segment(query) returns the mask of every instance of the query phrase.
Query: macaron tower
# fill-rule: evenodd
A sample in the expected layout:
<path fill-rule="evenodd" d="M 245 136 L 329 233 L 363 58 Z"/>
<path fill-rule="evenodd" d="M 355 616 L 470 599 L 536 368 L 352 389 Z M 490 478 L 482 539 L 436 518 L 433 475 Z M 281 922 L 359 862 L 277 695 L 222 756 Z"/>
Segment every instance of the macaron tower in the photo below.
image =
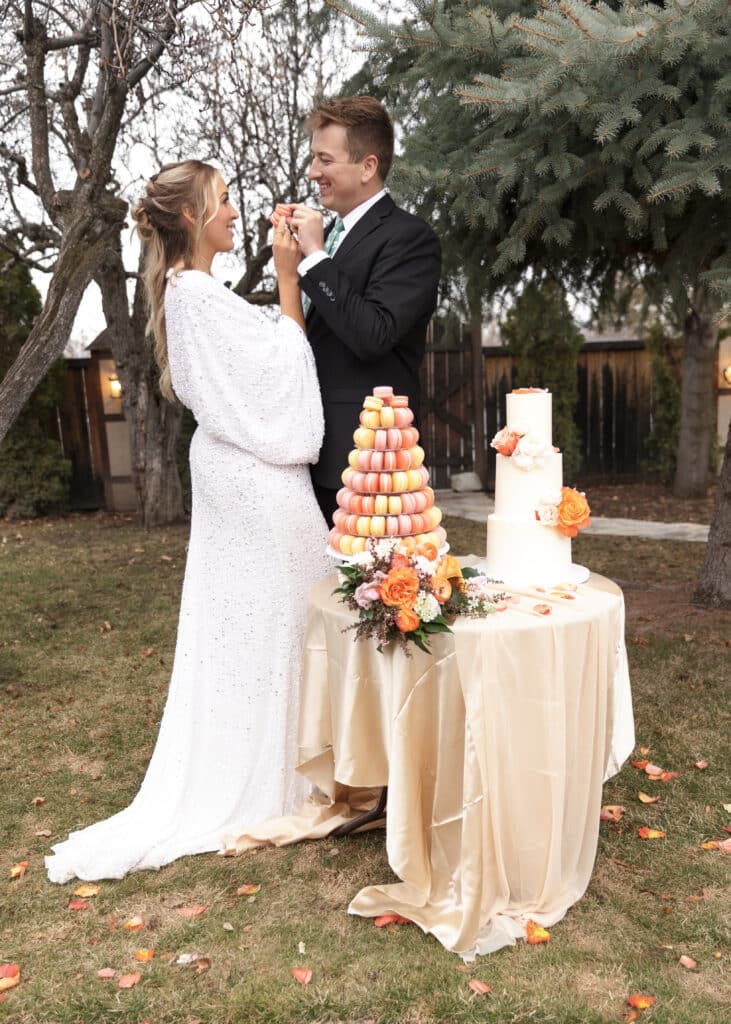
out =
<path fill-rule="evenodd" d="M 408 397 L 393 394 L 392 386 L 375 387 L 373 393 L 364 399 L 359 426 L 352 435 L 356 447 L 349 454 L 349 464 L 342 474 L 343 486 L 337 494 L 338 507 L 333 516 L 334 527 L 329 534 L 330 548 L 341 555 L 352 555 L 364 551 L 369 538 L 411 538 L 414 544 L 433 543 L 439 549 L 446 543 L 446 531 L 439 525 L 443 515 L 434 503 L 434 491 L 428 486 L 429 474 L 423 464 L 425 453 L 418 443 L 419 433 L 413 425 L 414 415 L 408 405 Z"/>

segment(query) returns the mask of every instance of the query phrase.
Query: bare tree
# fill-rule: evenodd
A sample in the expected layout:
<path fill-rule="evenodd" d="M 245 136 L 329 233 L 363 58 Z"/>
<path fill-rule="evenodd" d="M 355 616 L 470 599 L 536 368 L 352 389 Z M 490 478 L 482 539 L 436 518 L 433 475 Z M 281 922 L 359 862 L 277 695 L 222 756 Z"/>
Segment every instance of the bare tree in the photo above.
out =
<path fill-rule="evenodd" d="M 128 212 L 113 173 L 115 155 L 125 119 L 156 97 L 156 90 L 178 86 L 194 73 L 191 58 L 201 53 L 212 28 L 235 40 L 258 0 L 128 0 L 66 0 L 62 3 L 5 0 L 0 7 L 0 93 L 6 102 L 0 120 L 0 168 L 6 187 L 1 216 L 0 246 L 11 257 L 52 274 L 44 307 L 18 357 L 0 384 L 0 441 L 4 437 L 33 390 L 65 348 L 82 296 L 94 275 L 102 284 L 106 316 L 117 348 L 133 452 L 141 517 L 146 526 L 169 520 L 182 511 L 177 473 L 166 432 L 174 431 L 176 414 L 166 408 L 154 384 L 149 349 L 141 347 L 139 296 L 129 314 L 119 238 Z"/>

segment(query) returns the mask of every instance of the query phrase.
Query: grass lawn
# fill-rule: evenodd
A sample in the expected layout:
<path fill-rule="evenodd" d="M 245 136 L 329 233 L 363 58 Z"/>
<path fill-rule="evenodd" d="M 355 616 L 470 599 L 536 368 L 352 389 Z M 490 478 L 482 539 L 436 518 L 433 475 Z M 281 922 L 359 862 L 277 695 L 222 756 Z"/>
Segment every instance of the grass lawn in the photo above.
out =
<path fill-rule="evenodd" d="M 588 891 L 542 946 L 520 944 L 466 966 L 415 927 L 375 924 L 346 914 L 347 902 L 363 884 L 391 881 L 382 832 L 223 859 L 214 855 L 184 859 L 156 873 L 138 873 L 120 882 L 103 882 L 85 910 L 67 909 L 76 885 L 52 886 L 46 881 L 42 859 L 52 842 L 127 805 L 138 787 L 154 743 L 171 667 L 187 527 L 145 534 L 123 519 L 75 517 L 60 522 L 0 523 L 0 584 L 3 600 L 0 634 L 0 963 L 18 962 L 22 981 L 0 1000 L 0 1024 L 227 1024 L 235 1022 L 461 1022 L 593 1024 L 623 1020 L 630 993 L 650 993 L 657 1002 L 638 1019 L 656 1024 L 713 1024 L 730 1018 L 728 856 L 699 846 L 705 840 L 726 838 L 731 791 L 728 763 L 729 617 L 688 611 L 687 598 L 702 563 L 703 545 L 588 536 L 575 541 L 575 560 L 622 582 L 628 601 L 628 640 L 638 740 L 653 762 L 680 774 L 670 782 L 655 782 L 630 764 L 606 786 L 604 802 L 627 808 L 619 824 L 602 823 L 597 865 Z M 484 551 L 484 526 L 449 519 L 446 524 L 456 553 Z M 290 976 L 292 967 L 311 967 L 313 981 L 304 988 Z M 666 832 L 666 838 L 643 842 L 636 829 L 643 824 Z M 119 975 L 140 971 L 141 981 L 128 991 L 118 988 Z M 491 994 L 477 997 L 467 986 L 473 977 L 490 984 Z M 145 918 L 142 931 L 126 931 L 123 923 L 134 914 Z M 179 909 L 196 904 L 206 907 L 200 916 L 185 920 Z M 11 866 L 29 860 L 27 874 L 11 881 Z M 236 896 L 243 882 L 262 886 L 254 896 Z M 639 803 L 638 790 L 661 796 L 654 806 Z M 184 952 L 206 959 L 182 966 L 173 961 Z M 139 948 L 155 948 L 152 962 L 136 962 Z M 678 965 L 681 954 L 698 962 L 694 971 Z M 115 979 L 97 979 L 100 968 L 114 968 Z"/>

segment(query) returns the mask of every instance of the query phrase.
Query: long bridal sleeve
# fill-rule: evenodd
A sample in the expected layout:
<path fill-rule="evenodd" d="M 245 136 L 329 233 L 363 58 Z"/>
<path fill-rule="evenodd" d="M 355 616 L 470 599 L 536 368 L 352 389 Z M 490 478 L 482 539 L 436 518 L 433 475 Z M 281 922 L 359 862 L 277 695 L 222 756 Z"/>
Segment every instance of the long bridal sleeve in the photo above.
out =
<path fill-rule="evenodd" d="M 313 357 L 303 331 L 287 316 L 274 322 L 204 273 L 189 271 L 173 276 L 166 289 L 166 319 L 172 383 L 178 398 L 193 411 L 198 424 L 190 450 L 193 501 L 190 536 L 172 677 L 157 742 L 141 788 L 130 806 L 111 818 L 71 834 L 46 860 L 50 880 L 120 878 L 132 870 L 160 867 L 183 855 L 220 850 L 223 837 L 296 809 L 306 795 L 303 781 L 295 772 L 299 678 L 308 589 L 332 568 L 326 555 L 327 530 L 312 492 L 307 462 L 315 461 L 322 441 L 323 417 Z"/>

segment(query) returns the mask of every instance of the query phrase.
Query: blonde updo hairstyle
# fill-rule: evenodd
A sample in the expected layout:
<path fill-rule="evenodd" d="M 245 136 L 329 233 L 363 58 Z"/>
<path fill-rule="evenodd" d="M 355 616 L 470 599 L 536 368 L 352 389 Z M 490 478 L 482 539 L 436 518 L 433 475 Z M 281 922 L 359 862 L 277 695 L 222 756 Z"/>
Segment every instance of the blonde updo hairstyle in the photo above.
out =
<path fill-rule="evenodd" d="M 218 170 L 210 165 L 198 160 L 187 160 L 166 165 L 146 183 L 146 193 L 132 208 L 131 214 L 143 247 L 143 266 L 142 277 L 146 292 L 148 312 L 147 333 L 154 338 L 156 359 L 160 372 L 160 391 L 168 401 L 175 401 L 168 359 L 164 304 L 167 270 L 182 262 L 184 269 L 192 269 L 194 259 L 204 228 L 217 212 L 214 184 Z M 193 217 L 192 225 L 184 216 L 183 209 L 188 209 Z M 214 213 L 206 216 L 211 200 L 214 204 Z"/>

